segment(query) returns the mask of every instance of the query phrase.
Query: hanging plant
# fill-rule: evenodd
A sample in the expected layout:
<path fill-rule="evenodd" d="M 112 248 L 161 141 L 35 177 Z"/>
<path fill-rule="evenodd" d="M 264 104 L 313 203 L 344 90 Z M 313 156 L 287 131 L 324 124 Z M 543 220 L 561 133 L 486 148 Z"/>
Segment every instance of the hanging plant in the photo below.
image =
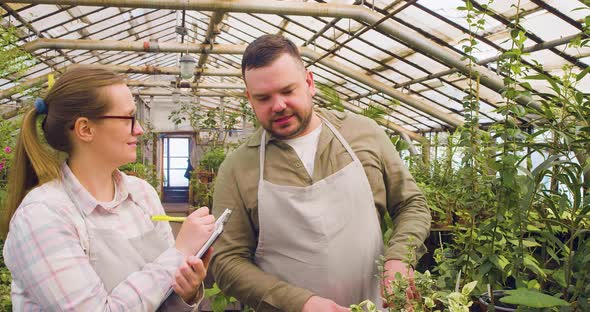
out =
<path fill-rule="evenodd" d="M 35 60 L 31 54 L 19 47 L 20 37 L 19 39 L 17 28 L 10 26 L 3 26 L 7 24 L 5 19 L 0 18 L 0 79 L 8 79 L 12 80 L 16 77 L 18 79 L 23 72 L 35 64 Z"/>
<path fill-rule="evenodd" d="M 259 125 L 259 123 L 254 112 L 253 112 L 252 108 L 246 99 L 244 99 L 240 101 L 240 107 L 241 115 L 243 119 L 244 123 L 249 122 L 253 125 L 254 128 L 257 128 Z"/>
<path fill-rule="evenodd" d="M 330 86 L 322 83 L 316 82 L 315 87 L 320 91 L 321 97 L 325 101 L 320 104 L 320 107 L 339 111 L 344 112 L 345 108 L 341 101 L 340 97 L 337 91 Z"/>
<path fill-rule="evenodd" d="M 378 120 L 383 118 L 391 112 L 391 111 L 380 107 L 376 105 L 373 104 L 366 107 L 362 110 L 360 114 L 364 116 L 374 120 Z"/>

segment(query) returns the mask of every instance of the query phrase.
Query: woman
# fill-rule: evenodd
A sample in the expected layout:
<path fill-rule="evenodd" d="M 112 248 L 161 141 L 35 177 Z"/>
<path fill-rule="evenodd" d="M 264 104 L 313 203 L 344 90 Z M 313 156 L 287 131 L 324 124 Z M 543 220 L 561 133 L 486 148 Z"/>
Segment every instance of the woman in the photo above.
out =
<path fill-rule="evenodd" d="M 9 228 L 4 249 L 5 263 L 13 275 L 12 302 L 15 311 L 154 311 L 161 303 L 166 292 L 173 286 L 175 293 L 160 305 L 160 310 L 189 311 L 194 309 L 202 297 L 202 285 L 211 251 L 203 262 L 194 256 L 213 230 L 214 220 L 205 206 L 191 214 L 182 226 L 175 242 L 169 225 L 165 222 L 153 223 L 149 216 L 164 213 L 157 193 L 147 182 L 124 174 L 117 170 L 120 165 L 135 161 L 137 140 L 144 131 L 135 118 L 136 107 L 130 91 L 120 76 L 108 71 L 91 67 L 78 66 L 64 73 L 51 89 L 44 100 L 38 99 L 34 107 L 25 114 L 9 179 L 9 194 L 5 229 Z M 67 153 L 67 160 L 61 164 L 56 153 L 45 148 L 40 137 L 44 138 L 52 148 Z M 38 115 L 42 115 L 42 134 L 38 136 L 36 121 Z"/>

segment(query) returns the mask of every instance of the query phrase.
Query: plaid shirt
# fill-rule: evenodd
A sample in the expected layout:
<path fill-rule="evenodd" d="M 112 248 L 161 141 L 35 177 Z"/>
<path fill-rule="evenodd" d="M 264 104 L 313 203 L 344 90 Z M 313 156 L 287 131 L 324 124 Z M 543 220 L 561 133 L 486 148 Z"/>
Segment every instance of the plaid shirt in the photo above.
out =
<path fill-rule="evenodd" d="M 136 203 L 140 203 L 151 214 L 163 214 L 164 210 L 154 189 L 145 181 L 116 171 L 117 196 L 111 203 L 98 202 L 79 182 L 65 163 L 62 167 L 63 178 L 46 183 L 29 192 L 13 216 L 4 249 L 5 262 L 12 274 L 12 302 L 14 311 L 154 311 L 173 282 L 174 274 L 185 259 L 184 255 L 174 247 L 174 240 L 169 223 L 159 222 L 155 225 Z M 107 229 L 127 238 L 137 237 L 155 228 L 156 232 L 170 247 L 140 271 L 130 275 L 108 294 L 100 278 L 89 262 L 86 252 L 89 242 L 85 225 L 94 228 Z M 183 303 L 184 310 L 191 311 L 194 307 Z"/>

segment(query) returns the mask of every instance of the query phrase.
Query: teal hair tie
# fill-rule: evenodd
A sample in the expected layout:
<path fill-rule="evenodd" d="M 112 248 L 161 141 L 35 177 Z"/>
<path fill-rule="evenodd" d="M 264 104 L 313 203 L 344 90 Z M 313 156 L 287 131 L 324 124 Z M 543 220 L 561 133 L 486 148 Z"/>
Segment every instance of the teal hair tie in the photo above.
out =
<path fill-rule="evenodd" d="M 37 98 L 35 101 L 34 105 L 36 110 L 38 114 L 46 114 L 48 113 L 48 109 L 46 104 L 44 100 L 41 98 Z"/>

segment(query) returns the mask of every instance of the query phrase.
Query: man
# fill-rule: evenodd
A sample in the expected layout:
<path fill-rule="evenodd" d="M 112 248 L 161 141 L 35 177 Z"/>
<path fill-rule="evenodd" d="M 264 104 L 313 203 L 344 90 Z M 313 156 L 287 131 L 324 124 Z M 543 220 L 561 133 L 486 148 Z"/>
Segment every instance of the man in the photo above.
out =
<path fill-rule="evenodd" d="M 374 121 L 358 115 L 322 110 L 314 112 L 312 98 L 315 94 L 313 74 L 305 69 L 297 48 L 292 42 L 278 35 L 264 35 L 250 44 L 244 53 L 242 67 L 247 96 L 261 126 L 245 143 L 227 157 L 218 174 L 214 197 L 214 214 L 219 215 L 226 207 L 234 210 L 216 246 L 211 268 L 221 290 L 258 311 L 348 311 L 348 306 L 369 299 L 376 303 L 381 302 L 376 260 L 381 254 L 385 254 L 388 279 L 393 278 L 395 272 L 409 273 L 401 261 L 407 253 L 408 242 L 413 240 L 418 257 L 424 253 L 423 242 L 428 235 L 431 219 L 425 200 L 388 137 Z M 386 212 L 392 216 L 395 224 L 393 237 L 384 252 L 379 220 Z"/>

